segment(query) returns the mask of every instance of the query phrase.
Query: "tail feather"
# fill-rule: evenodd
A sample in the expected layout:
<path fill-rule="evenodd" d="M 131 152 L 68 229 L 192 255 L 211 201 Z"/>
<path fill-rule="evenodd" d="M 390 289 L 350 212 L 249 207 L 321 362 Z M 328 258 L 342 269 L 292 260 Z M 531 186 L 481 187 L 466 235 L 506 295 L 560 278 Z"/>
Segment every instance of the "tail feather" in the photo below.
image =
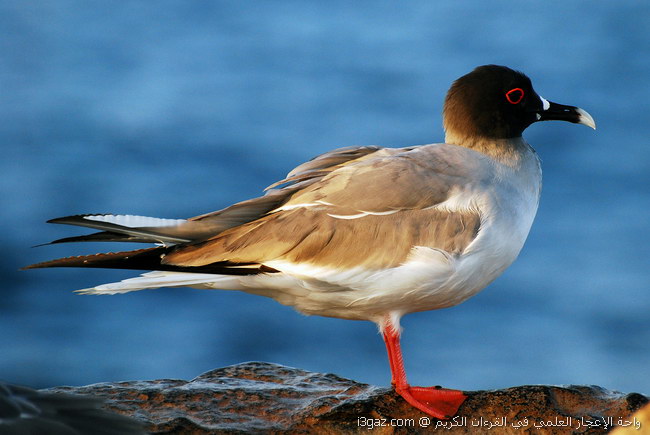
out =
<path fill-rule="evenodd" d="M 143 249 L 112 253 L 105 253 L 61 258 L 31 265 L 24 267 L 23 270 L 31 269 L 57 267 L 75 267 L 141 270 L 149 270 L 206 274 L 235 275 L 250 275 L 262 273 L 273 273 L 278 271 L 258 263 L 236 263 L 224 261 L 196 267 L 161 264 L 161 257 L 171 249 L 163 246 Z"/>
<path fill-rule="evenodd" d="M 205 240 L 227 229 L 258 218 L 285 202 L 296 188 L 271 192 L 262 197 L 239 203 L 222 210 L 189 219 L 166 219 L 132 215 L 100 214 L 82 214 L 52 219 L 47 222 L 92 228 L 100 231 L 91 234 L 62 238 L 49 243 L 54 244 L 72 242 L 134 242 L 155 243 L 162 246 L 120 252 L 102 253 L 61 258 L 30 265 L 22 269 L 60 267 L 102 268 L 156 271 L 137 278 L 81 290 L 84 294 L 113 294 L 148 288 L 194 285 L 206 285 L 211 282 L 228 283 L 231 288 L 240 276 L 279 272 L 275 269 L 253 262 L 219 261 L 199 266 L 186 266 L 162 263 L 163 257 L 174 249 Z"/>
<path fill-rule="evenodd" d="M 80 294 L 105 295 L 112 295 L 147 289 L 154 289 L 162 287 L 187 287 L 185 286 L 204 288 L 230 288 L 234 289 L 236 286 L 236 277 L 213 274 L 197 273 L 184 273 L 160 271 L 155 271 L 143 274 L 137 277 L 126 279 L 119 282 L 104 284 L 89 288 L 78 290 L 75 292 Z"/>

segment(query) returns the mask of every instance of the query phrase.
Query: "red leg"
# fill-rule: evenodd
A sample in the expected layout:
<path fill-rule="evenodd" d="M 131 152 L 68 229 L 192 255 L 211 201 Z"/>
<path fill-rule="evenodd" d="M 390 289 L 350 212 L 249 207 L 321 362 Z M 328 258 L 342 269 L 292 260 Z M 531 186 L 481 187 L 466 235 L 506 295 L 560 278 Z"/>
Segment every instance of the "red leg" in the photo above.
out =
<path fill-rule="evenodd" d="M 386 344 L 392 377 L 392 383 L 397 393 L 405 399 L 409 404 L 434 417 L 441 419 L 448 419 L 455 415 L 459 407 L 467 397 L 462 392 L 457 390 L 445 389 L 438 387 L 411 387 L 407 381 L 400 345 L 400 336 L 399 327 L 395 325 L 391 318 L 387 316 L 382 329 L 384 340 Z"/>

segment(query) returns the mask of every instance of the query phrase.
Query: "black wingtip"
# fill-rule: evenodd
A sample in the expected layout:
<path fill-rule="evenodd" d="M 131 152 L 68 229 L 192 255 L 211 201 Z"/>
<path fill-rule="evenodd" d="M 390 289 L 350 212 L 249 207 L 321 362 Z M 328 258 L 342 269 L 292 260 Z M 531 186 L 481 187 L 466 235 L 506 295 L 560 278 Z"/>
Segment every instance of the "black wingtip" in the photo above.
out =
<path fill-rule="evenodd" d="M 73 215 L 69 216 L 59 217 L 47 220 L 46 223 L 65 224 L 70 223 L 68 222 L 73 221 L 82 220 L 84 216 L 88 216 L 86 215 Z"/>
<path fill-rule="evenodd" d="M 88 236 L 72 236 L 74 237 L 69 237 L 58 239 L 48 242 L 35 245 L 31 246 L 33 248 L 63 243 L 82 241 L 86 241 L 87 237 Z"/>
<path fill-rule="evenodd" d="M 235 275 L 253 275 L 263 273 L 276 273 L 280 271 L 264 265 L 255 263 L 243 263 L 219 262 L 203 266 L 189 267 L 161 264 L 161 256 L 169 249 L 162 247 L 150 248 L 128 251 L 67 257 L 47 261 L 33 264 L 24 267 L 19 270 L 26 270 L 57 267 L 107 268 L 116 269 L 145 270 L 155 270 L 200 273 Z"/>
<path fill-rule="evenodd" d="M 112 213 L 85 213 L 83 214 L 79 214 L 60 217 L 55 218 L 47 220 L 46 223 L 62 224 L 73 225 L 78 225 L 85 226 L 89 222 L 93 221 L 85 218 L 92 216 L 112 216 L 116 214 Z"/>
<path fill-rule="evenodd" d="M 66 257 L 33 264 L 24 267 L 19 270 L 23 270 L 57 267 L 80 267 L 103 268 L 130 269 L 149 270 L 156 270 L 160 262 L 160 255 L 164 250 L 158 247 L 127 251 Z"/>
<path fill-rule="evenodd" d="M 37 247 L 57 244 L 77 242 L 101 242 L 146 243 L 153 243 L 150 238 L 139 237 L 115 232 L 105 231 L 85 235 L 66 237 L 46 243 L 36 245 L 32 247 Z"/>

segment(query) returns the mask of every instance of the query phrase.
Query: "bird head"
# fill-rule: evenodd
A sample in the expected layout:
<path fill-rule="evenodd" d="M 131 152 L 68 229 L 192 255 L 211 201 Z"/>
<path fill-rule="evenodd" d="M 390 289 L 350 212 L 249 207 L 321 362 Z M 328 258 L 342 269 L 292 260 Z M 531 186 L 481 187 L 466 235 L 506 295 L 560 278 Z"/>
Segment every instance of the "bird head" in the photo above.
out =
<path fill-rule="evenodd" d="M 477 68 L 456 80 L 452 85 L 446 96 L 443 114 L 443 124 L 448 136 L 465 140 L 473 138 L 506 139 L 520 137 L 525 129 L 534 122 L 549 120 L 559 120 L 586 125 L 595 129 L 595 121 L 586 111 L 577 107 L 563 105 L 547 101 L 535 92 L 530 79 L 525 74 L 503 66 L 493 65 L 477 66 Z"/>

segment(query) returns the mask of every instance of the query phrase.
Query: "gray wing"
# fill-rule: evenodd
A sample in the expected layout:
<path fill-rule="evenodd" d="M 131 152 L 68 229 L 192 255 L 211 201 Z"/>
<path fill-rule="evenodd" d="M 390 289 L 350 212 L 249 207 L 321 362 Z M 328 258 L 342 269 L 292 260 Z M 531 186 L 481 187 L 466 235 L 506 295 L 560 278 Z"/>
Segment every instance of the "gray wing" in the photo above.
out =
<path fill-rule="evenodd" d="M 96 214 L 77 215 L 54 219 L 47 222 L 87 227 L 102 230 L 93 234 L 63 238 L 50 243 L 94 241 L 158 243 L 165 246 L 149 249 L 61 258 L 28 266 L 23 269 L 54 267 L 83 267 L 129 269 L 185 271 L 185 268 L 172 265 L 161 264 L 161 256 L 170 250 L 169 246 L 185 246 L 209 239 L 230 229 L 239 227 L 263 218 L 288 202 L 297 192 L 319 181 L 329 173 L 339 168 L 383 151 L 378 147 L 360 147 L 335 150 L 317 157 L 291 171 L 287 177 L 275 185 L 285 185 L 280 188 L 269 189 L 264 196 L 237 203 L 222 210 L 188 219 L 164 219 L 130 215 Z M 268 272 L 272 270 L 262 265 L 250 262 L 240 263 L 226 261 L 204 267 L 192 267 L 193 272 L 236 274 L 246 274 Z"/>
<path fill-rule="evenodd" d="M 264 190 L 268 190 L 280 185 L 287 183 L 298 183 L 322 177 L 337 169 L 354 162 L 356 163 L 369 157 L 375 157 L 379 154 L 385 154 L 390 152 L 390 150 L 375 146 L 363 146 L 359 147 L 345 147 L 330 151 L 320 155 L 298 166 L 288 173 L 286 178 L 269 186 Z"/>
<path fill-rule="evenodd" d="M 397 210 L 422 209 L 440 204 L 445 201 L 459 188 L 463 188 L 470 183 L 481 183 L 485 167 L 485 160 L 482 155 L 468 149 L 452 145 L 436 144 L 424 146 L 399 149 L 384 149 L 371 158 L 367 158 L 339 168 L 325 176 L 316 183 L 306 186 L 285 203 L 285 207 L 297 204 L 324 202 L 341 209 L 348 209 L 360 212 L 384 212 Z"/>
<path fill-rule="evenodd" d="M 404 150 L 384 150 L 381 154 L 339 167 L 298 191 L 280 207 L 258 219 L 230 229 L 203 242 L 179 246 L 167 253 L 162 260 L 163 264 L 190 266 L 199 266 L 222 261 L 265 263 L 271 261 L 303 262 L 321 266 L 346 267 L 362 264 L 370 268 L 392 267 L 404 263 L 414 246 L 424 246 L 442 250 L 452 255 L 461 254 L 475 238 L 480 230 L 481 218 L 478 208 L 455 210 L 437 207 L 467 185 L 482 179 L 483 163 L 477 153 L 459 147 L 446 145 L 434 145 Z"/>
<path fill-rule="evenodd" d="M 90 241 L 160 243 L 165 244 L 187 243 L 207 239 L 226 230 L 257 219 L 285 204 L 297 192 L 318 181 L 331 172 L 350 163 L 363 159 L 383 149 L 379 147 L 368 146 L 342 148 L 322 154 L 307 162 L 300 165 L 290 172 L 287 177 L 268 187 L 264 196 L 240 202 L 221 210 L 187 219 L 163 219 L 140 216 L 107 214 L 88 214 L 69 216 L 49 220 L 48 223 L 64 224 L 98 229 L 103 231 L 87 235 L 62 238 L 49 243 L 61 243 Z M 283 188 L 272 188 L 283 184 Z"/>

